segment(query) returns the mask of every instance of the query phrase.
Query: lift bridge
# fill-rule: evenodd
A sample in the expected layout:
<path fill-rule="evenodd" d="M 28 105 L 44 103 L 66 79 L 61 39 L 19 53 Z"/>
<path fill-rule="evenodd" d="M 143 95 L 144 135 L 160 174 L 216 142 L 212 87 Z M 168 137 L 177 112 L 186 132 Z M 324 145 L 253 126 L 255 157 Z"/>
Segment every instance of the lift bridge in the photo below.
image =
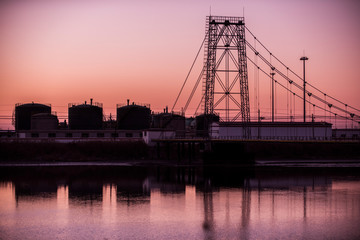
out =
<path fill-rule="evenodd" d="M 303 77 L 300 76 L 272 53 L 245 25 L 244 17 L 207 16 L 205 36 L 193 63 L 172 108 L 173 111 L 182 93 L 202 49 L 204 48 L 204 59 L 203 66 L 190 94 L 182 110 L 186 112 L 197 91 L 199 85 L 202 79 L 202 92 L 200 101 L 197 105 L 194 115 L 202 114 L 210 120 L 216 116 L 223 122 L 240 122 L 243 129 L 243 139 L 251 137 L 249 123 L 262 121 L 277 122 L 312 122 L 316 121 L 329 122 L 336 126 L 340 122 L 344 128 L 357 126 L 360 122 L 360 110 L 329 95 L 305 80 L 305 61 L 309 59 L 304 56 L 299 59 L 303 62 Z M 254 70 L 254 85 L 253 110 L 256 116 L 250 117 L 250 105 L 248 79 L 248 62 Z M 270 106 L 266 108 L 261 106 L 260 95 L 260 86 L 266 85 L 260 82 L 260 78 L 269 80 L 269 90 Z M 277 107 L 282 102 L 286 102 L 286 113 L 279 114 Z M 301 108 L 303 114 L 297 114 Z M 286 100 L 279 98 L 286 96 Z M 250 35 L 251 40 L 245 37 Z M 261 112 L 260 109 L 268 109 Z"/>

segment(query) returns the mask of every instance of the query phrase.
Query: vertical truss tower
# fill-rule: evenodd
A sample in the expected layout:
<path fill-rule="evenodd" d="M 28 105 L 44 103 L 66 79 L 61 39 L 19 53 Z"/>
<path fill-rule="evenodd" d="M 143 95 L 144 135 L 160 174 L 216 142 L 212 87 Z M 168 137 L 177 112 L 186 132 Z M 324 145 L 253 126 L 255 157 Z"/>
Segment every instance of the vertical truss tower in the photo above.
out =
<path fill-rule="evenodd" d="M 238 17 L 208 16 L 206 23 L 206 34 L 205 49 L 204 66 L 205 70 L 203 80 L 203 109 L 205 115 L 209 115 L 218 114 L 222 121 L 236 121 L 240 116 L 243 123 L 243 137 L 247 139 L 250 135 L 250 130 L 246 123 L 250 122 L 250 110 L 249 101 L 248 80 L 246 51 L 245 32 L 244 17 Z"/>

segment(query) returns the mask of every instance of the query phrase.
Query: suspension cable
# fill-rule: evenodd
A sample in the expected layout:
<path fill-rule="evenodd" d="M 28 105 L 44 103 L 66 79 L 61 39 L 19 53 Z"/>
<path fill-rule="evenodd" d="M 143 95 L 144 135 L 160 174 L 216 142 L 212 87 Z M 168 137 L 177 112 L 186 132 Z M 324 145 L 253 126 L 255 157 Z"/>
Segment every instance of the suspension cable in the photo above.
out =
<path fill-rule="evenodd" d="M 252 59 L 247 56 L 247 58 L 254 66 L 260 68 L 258 69 L 266 75 L 266 76 L 271 77 L 268 73 L 256 64 L 255 63 Z M 331 112 L 331 110 L 328 110 L 324 108 L 317 105 L 313 104 L 313 106 L 330 113 L 330 114 L 334 112 Z M 290 91 L 286 86 L 282 84 L 277 81 L 277 82 L 280 86 L 288 91 Z M 294 92 L 291 91 L 292 94 L 300 99 L 302 99 L 302 97 Z M 337 115 L 340 117 L 344 119 L 349 119 L 348 117 L 340 115 Z M 305 100 L 306 102 L 311 103 L 309 100 Z M 354 121 L 356 120 L 352 119 L 350 120 Z"/>
<path fill-rule="evenodd" d="M 206 40 L 207 33 L 206 31 L 205 36 L 197 53 L 195 58 L 187 75 L 184 82 L 178 95 L 177 96 L 176 100 L 175 101 L 171 110 L 172 111 L 174 110 L 175 106 L 176 105 L 181 94 L 187 81 L 192 70 L 198 57 L 203 46 Z"/>
<path fill-rule="evenodd" d="M 267 52 L 271 54 L 271 56 L 275 59 L 283 66 L 289 70 L 292 74 L 298 78 L 303 81 L 303 78 L 301 77 L 292 70 L 289 68 L 279 59 L 269 51 L 262 42 L 260 42 L 256 36 L 245 26 L 245 28 L 254 38 Z M 307 85 L 311 87 L 316 90 L 322 94 L 327 95 L 327 97 L 337 102 L 347 106 L 352 109 L 360 112 L 360 109 L 356 108 L 346 104 L 338 99 L 329 95 L 322 91 L 321 90 L 310 83 L 307 82 Z M 349 112 L 346 113 L 350 114 Z"/>
<path fill-rule="evenodd" d="M 257 56 L 267 65 L 272 68 L 272 70 L 279 74 L 282 77 L 288 81 L 300 90 L 302 91 L 304 90 L 302 86 L 298 84 L 289 78 L 279 70 L 272 65 L 263 55 L 256 51 L 254 47 L 247 41 L 246 40 L 246 44 L 256 55 Z M 312 94 L 314 98 L 323 103 L 326 105 L 327 105 L 331 104 L 332 106 L 333 107 L 345 113 L 350 115 L 350 116 L 354 114 L 344 110 L 344 109 L 334 105 L 327 101 L 317 96 L 310 92 L 311 91 L 306 90 L 305 92 L 309 94 Z M 273 54 L 269 53 L 271 54 L 270 56 L 274 57 Z M 360 115 L 355 115 L 354 113 L 355 116 L 360 117 Z M 325 94 L 324 94 L 324 95 L 328 96 Z"/>

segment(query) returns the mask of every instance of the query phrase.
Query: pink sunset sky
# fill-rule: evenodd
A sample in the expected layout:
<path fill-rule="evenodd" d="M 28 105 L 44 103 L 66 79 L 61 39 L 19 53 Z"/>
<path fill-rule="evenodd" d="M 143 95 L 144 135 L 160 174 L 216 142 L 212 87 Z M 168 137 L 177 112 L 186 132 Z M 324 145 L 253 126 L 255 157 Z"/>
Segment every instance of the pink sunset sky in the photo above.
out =
<path fill-rule="evenodd" d="M 306 80 L 328 94 L 356 108 L 360 109 L 360 69 L 359 65 L 360 47 L 360 2 L 356 0 L 271 0 L 218 0 L 181 1 L 109 0 L 3 0 L 0 4 L 0 129 L 12 129 L 11 116 L 15 104 L 31 102 L 50 103 L 62 122 L 67 116 L 67 103 L 88 101 L 92 97 L 97 102 L 103 103 L 105 116 L 116 115 L 116 103 L 125 103 L 127 98 L 132 101 L 150 104 L 153 111 L 161 111 L 167 105 L 171 108 L 180 89 L 204 37 L 206 16 L 210 14 L 222 16 L 242 16 L 245 12 L 245 24 L 269 50 L 302 77 L 302 62 L 298 61 L 303 54 L 308 55 Z M 201 66 L 204 54 L 202 50 L 192 78 L 189 82 L 187 93 L 192 89 Z M 249 71 L 249 81 L 250 103 L 253 104 L 253 71 Z M 185 90 L 185 95 L 174 110 L 180 110 L 188 97 Z M 262 104 L 268 108 L 269 98 L 262 97 Z M 260 80 L 260 86 L 269 84 L 268 79 Z M 253 42 L 251 35 L 247 34 L 248 41 Z M 251 104 L 252 112 L 256 109 Z M 195 108 L 195 102 L 190 110 Z"/>

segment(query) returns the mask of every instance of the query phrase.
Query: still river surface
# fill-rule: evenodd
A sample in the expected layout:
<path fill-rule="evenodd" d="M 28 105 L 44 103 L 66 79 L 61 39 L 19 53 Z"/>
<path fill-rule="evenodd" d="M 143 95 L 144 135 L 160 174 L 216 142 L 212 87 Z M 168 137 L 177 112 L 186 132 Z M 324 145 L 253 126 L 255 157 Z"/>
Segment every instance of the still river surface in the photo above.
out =
<path fill-rule="evenodd" d="M 249 168 L 231 167 L 181 167 L 167 166 L 155 167 L 133 166 L 65 166 L 61 166 L 0 167 L 0 239 L 360 239 L 360 167 L 354 167 L 258 166 Z"/>

